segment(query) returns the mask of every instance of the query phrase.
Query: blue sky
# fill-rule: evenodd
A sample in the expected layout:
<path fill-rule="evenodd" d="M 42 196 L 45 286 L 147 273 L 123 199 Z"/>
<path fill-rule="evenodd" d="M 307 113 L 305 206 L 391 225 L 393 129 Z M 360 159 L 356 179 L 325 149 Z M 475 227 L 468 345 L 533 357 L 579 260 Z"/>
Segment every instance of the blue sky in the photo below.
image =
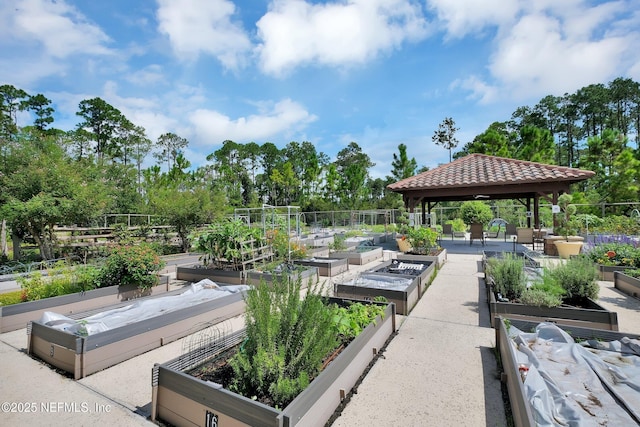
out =
<path fill-rule="evenodd" d="M 448 161 L 448 151 L 432 143 L 431 137 L 444 117 L 453 117 L 458 127 L 459 148 L 494 122 L 508 120 L 517 106 L 533 105 L 546 95 L 561 95 L 593 83 L 607 83 L 619 76 L 640 81 L 640 0 L 605 1 L 559 0 L 347 0 L 341 1 L 261 0 L 111 0 L 107 1 L 37 0 L 3 0 L 0 4 L 0 84 L 11 84 L 33 95 L 41 93 L 51 99 L 57 112 L 54 126 L 68 131 L 77 124 L 76 111 L 81 100 L 100 96 L 146 130 L 152 140 L 169 131 L 189 139 L 187 158 L 197 167 L 227 139 L 239 142 L 273 143 L 281 148 L 291 141 L 309 141 L 334 160 L 337 152 L 355 140 L 377 165 L 370 170 L 373 177 L 389 176 L 393 154 L 402 142 L 420 166 L 434 167 Z"/>

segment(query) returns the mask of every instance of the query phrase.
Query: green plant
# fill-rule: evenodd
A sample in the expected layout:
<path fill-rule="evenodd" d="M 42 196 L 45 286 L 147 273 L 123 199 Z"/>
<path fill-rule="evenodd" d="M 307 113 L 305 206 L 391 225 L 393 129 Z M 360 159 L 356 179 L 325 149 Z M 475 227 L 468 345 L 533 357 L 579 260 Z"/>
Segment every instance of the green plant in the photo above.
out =
<path fill-rule="evenodd" d="M 448 221 L 449 224 L 450 222 L 452 226 L 452 230 L 455 232 L 465 232 L 467 229 L 467 225 L 462 218 L 455 218 L 452 220 Z"/>
<path fill-rule="evenodd" d="M 330 243 L 328 246 L 330 250 L 335 251 L 345 250 L 347 247 L 345 242 L 346 238 L 344 235 L 341 235 L 337 234 L 335 235 L 334 236 L 333 243 Z"/>
<path fill-rule="evenodd" d="M 8 292 L 0 294 L 0 306 L 4 306 L 16 304 L 22 302 L 23 302 L 22 297 L 23 292 L 20 290 L 16 291 Z"/>
<path fill-rule="evenodd" d="M 279 277 L 269 286 L 262 282 L 248 291 L 246 298 L 246 311 L 245 320 L 247 337 L 240 349 L 229 362 L 235 375 L 229 388 L 245 396 L 261 400 L 267 398 L 272 400 L 276 406 L 284 406 L 305 388 L 320 369 L 323 358 L 337 345 L 337 331 L 333 318 L 333 310 L 326 306 L 317 287 L 310 288 L 304 298 L 300 300 L 301 279 L 290 281 Z"/>
<path fill-rule="evenodd" d="M 520 301 L 522 304 L 541 307 L 556 307 L 562 305 L 562 298 L 555 295 L 549 293 L 541 289 L 529 288 L 524 291 L 520 297 Z"/>
<path fill-rule="evenodd" d="M 459 213 L 464 223 L 468 224 L 479 223 L 485 225 L 494 217 L 490 207 L 486 203 L 479 201 L 465 201 L 460 205 Z"/>
<path fill-rule="evenodd" d="M 418 253 L 428 253 L 430 249 L 436 247 L 437 236 L 437 232 L 429 227 L 410 227 L 407 231 L 407 238 L 412 247 L 412 251 Z"/>
<path fill-rule="evenodd" d="M 366 326 L 374 322 L 378 315 L 384 317 L 384 306 L 376 304 L 365 304 L 358 302 L 354 302 L 345 307 L 336 307 L 334 316 L 334 320 L 337 326 L 339 335 L 344 343 L 348 342 L 361 333 Z"/>
<path fill-rule="evenodd" d="M 247 260 L 252 256 L 251 249 L 259 247 L 265 244 L 265 238 L 261 229 L 250 227 L 239 220 L 226 220 L 211 225 L 205 230 L 195 236 L 191 236 L 195 250 L 204 253 L 201 259 L 205 266 L 213 265 L 216 268 L 229 267 L 238 271 L 242 266 L 242 262 Z"/>
<path fill-rule="evenodd" d="M 90 290 L 96 288 L 98 284 L 99 269 L 95 266 L 87 265 L 74 266 L 64 261 L 60 261 L 48 268 L 48 274 L 45 276 L 39 272 L 18 279 L 22 292 L 21 298 L 22 302 L 37 300 L 63 295 Z"/>
<path fill-rule="evenodd" d="M 500 294 L 504 297 L 510 300 L 518 300 L 526 288 L 526 278 L 524 270 L 524 260 L 510 253 L 505 253 L 502 258 L 489 258 L 487 266 L 487 274 L 492 278 L 496 292 Z"/>
<path fill-rule="evenodd" d="M 599 291 L 599 286 L 597 282 L 599 275 L 597 269 L 589 258 L 585 256 L 580 256 L 571 258 L 549 270 L 549 273 L 554 280 L 561 285 L 565 292 L 565 297 L 570 299 L 577 298 L 587 298 L 596 299 Z"/>
<path fill-rule="evenodd" d="M 158 284 L 159 279 L 156 273 L 165 265 L 149 244 L 142 244 L 134 246 L 120 246 L 113 248 L 110 254 L 107 258 L 102 268 L 98 279 L 100 287 L 131 284 L 135 285 L 140 289 L 148 289 Z"/>

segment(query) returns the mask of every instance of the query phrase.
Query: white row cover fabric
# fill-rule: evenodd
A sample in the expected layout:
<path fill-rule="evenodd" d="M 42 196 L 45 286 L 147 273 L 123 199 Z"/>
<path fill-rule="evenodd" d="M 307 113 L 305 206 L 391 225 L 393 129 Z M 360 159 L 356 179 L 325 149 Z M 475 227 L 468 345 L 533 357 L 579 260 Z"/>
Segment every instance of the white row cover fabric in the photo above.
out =
<path fill-rule="evenodd" d="M 533 333 L 525 333 L 511 325 L 509 332 L 524 382 L 524 388 L 538 426 L 627 426 L 640 424 L 640 341 L 627 338 L 606 343 L 593 341 L 575 342 L 571 336 L 554 324 L 541 322 Z"/>
<path fill-rule="evenodd" d="M 77 335 L 84 336 L 92 335 L 154 317 L 189 307 L 249 289 L 247 285 L 220 286 L 208 279 L 204 279 L 190 286 L 188 290 L 177 295 L 146 299 L 135 300 L 131 304 L 118 308 L 109 310 L 81 319 L 76 320 L 54 312 L 44 312 L 40 320 L 42 324 Z"/>
<path fill-rule="evenodd" d="M 410 286 L 414 279 L 407 277 L 393 277 L 374 274 L 370 273 L 371 274 L 364 274 L 344 283 L 344 285 L 389 290 L 404 290 L 409 286 Z"/>

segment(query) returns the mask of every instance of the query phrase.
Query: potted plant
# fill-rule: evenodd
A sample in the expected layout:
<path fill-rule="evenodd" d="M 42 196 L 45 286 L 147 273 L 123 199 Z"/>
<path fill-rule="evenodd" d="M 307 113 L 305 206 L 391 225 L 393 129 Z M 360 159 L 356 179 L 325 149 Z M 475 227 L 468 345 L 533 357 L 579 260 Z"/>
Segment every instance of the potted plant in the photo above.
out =
<path fill-rule="evenodd" d="M 479 201 L 466 201 L 461 204 L 459 212 L 461 217 L 465 224 L 471 224 L 478 223 L 485 227 L 490 222 L 493 217 L 493 214 L 490 207 L 486 203 Z"/>
<path fill-rule="evenodd" d="M 571 203 L 573 198 L 570 194 L 563 194 L 558 197 L 558 205 L 561 212 L 556 218 L 558 225 L 554 231 L 556 235 L 563 236 L 563 239 L 555 240 L 554 243 L 557 247 L 558 255 L 565 260 L 571 256 L 579 254 L 583 244 L 583 238 L 577 235 L 578 224 L 573 217 L 577 209 L 575 205 Z"/>

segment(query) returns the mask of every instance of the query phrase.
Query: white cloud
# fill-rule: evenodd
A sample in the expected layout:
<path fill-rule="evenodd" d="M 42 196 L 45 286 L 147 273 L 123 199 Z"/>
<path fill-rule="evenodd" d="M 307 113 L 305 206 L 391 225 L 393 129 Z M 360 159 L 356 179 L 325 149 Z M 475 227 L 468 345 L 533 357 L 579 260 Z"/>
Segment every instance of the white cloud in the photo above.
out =
<path fill-rule="evenodd" d="M 190 60 L 195 60 L 202 53 L 211 55 L 217 58 L 226 68 L 235 69 L 243 65 L 245 55 L 251 50 L 251 43 L 240 23 L 233 22 L 232 18 L 236 12 L 234 3 L 227 0 L 158 0 L 159 7 L 157 13 L 159 24 L 159 31 L 168 36 L 173 50 L 177 56 Z"/>
<path fill-rule="evenodd" d="M 284 99 L 272 105 L 268 111 L 261 110 L 259 114 L 233 119 L 220 112 L 206 109 L 197 109 L 190 117 L 190 121 L 195 128 L 196 140 L 203 146 L 216 145 L 220 144 L 225 140 L 233 140 L 237 142 L 245 142 L 266 140 L 278 134 L 288 134 L 296 130 L 302 129 L 308 124 L 316 120 L 316 116 L 311 114 L 301 105 L 289 99 Z"/>
<path fill-rule="evenodd" d="M 481 1 L 473 0 L 427 0 L 428 8 L 434 12 L 446 30 L 448 37 L 455 38 L 460 38 L 472 33 L 482 31 L 487 27 L 493 27 L 507 24 L 514 20 L 520 8 L 521 1 L 517 0 L 485 0 Z"/>
<path fill-rule="evenodd" d="M 21 0 L 16 2 L 4 2 L 4 7 L 0 7 L 0 12 L 3 16 L 2 21 L 4 30 L 0 29 L 0 36 L 17 41 L 26 41 L 44 47 L 45 54 L 58 58 L 64 58 L 77 54 L 101 55 L 110 54 L 110 50 L 105 46 L 111 39 L 97 26 L 87 21 L 85 17 L 74 8 L 63 1 L 41 0 Z"/>
<path fill-rule="evenodd" d="M 162 72 L 162 67 L 157 64 L 152 64 L 147 66 L 142 69 L 134 71 L 129 74 L 127 74 L 125 78 L 130 82 L 139 86 L 147 86 L 156 84 L 166 82 L 166 79 Z"/>
<path fill-rule="evenodd" d="M 257 48 L 261 68 L 266 74 L 279 75 L 286 74 L 299 65 L 315 63 L 337 66 L 359 64 L 376 57 L 381 53 L 397 48 L 405 41 L 419 40 L 427 36 L 427 25 L 420 6 L 408 0 L 351 0 L 321 4 L 312 4 L 302 0 L 275 0 L 270 4 L 270 10 L 257 23 L 258 33 L 261 43 Z"/>

